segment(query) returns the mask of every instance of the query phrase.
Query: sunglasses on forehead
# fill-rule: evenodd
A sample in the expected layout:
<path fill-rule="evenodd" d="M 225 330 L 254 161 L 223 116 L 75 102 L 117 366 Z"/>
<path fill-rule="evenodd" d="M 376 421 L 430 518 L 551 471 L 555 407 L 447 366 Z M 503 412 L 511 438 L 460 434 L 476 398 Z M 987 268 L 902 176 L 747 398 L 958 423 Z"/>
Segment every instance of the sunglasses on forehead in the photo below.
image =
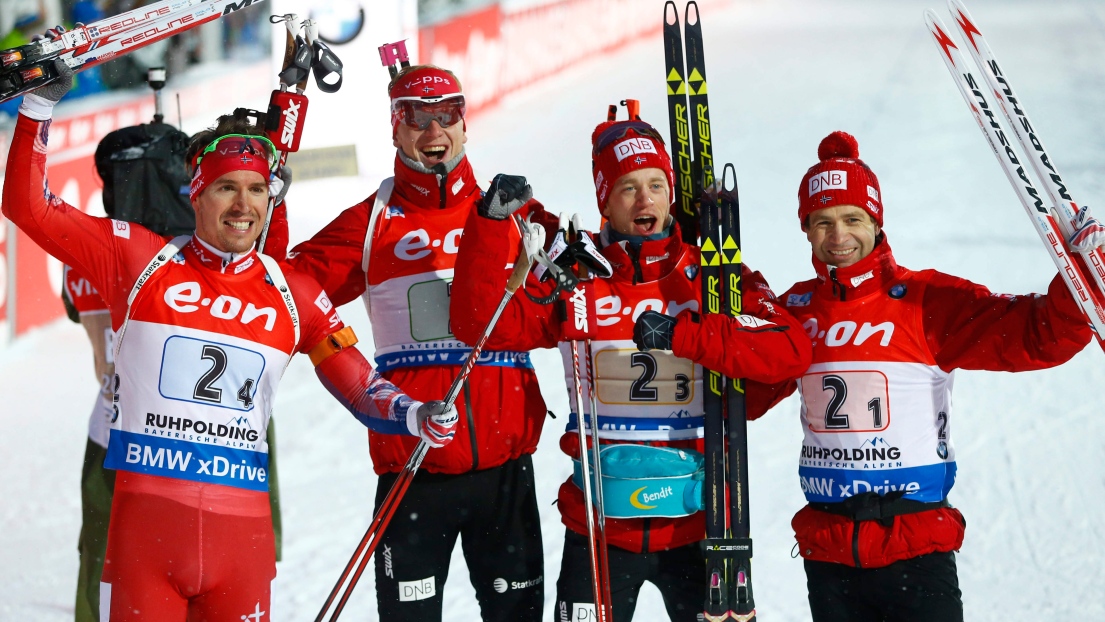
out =
<path fill-rule="evenodd" d="M 205 156 L 212 153 L 217 153 L 221 155 L 249 154 L 267 160 L 269 171 L 275 171 L 279 161 L 278 151 L 272 142 L 267 138 L 262 136 L 239 134 L 229 134 L 217 138 L 205 147 L 203 151 L 199 154 L 195 163 L 195 167 L 199 166 Z"/>
<path fill-rule="evenodd" d="M 645 122 L 641 121 L 624 121 L 611 126 L 599 134 L 595 141 L 593 152 L 595 156 L 615 142 L 625 137 L 630 130 L 634 131 L 637 135 L 654 139 L 659 141 L 662 146 L 664 143 L 663 137 L 652 126 Z"/>
<path fill-rule="evenodd" d="M 436 121 L 443 129 L 463 120 L 466 110 L 465 98 L 461 95 L 429 101 L 418 98 L 401 98 L 392 102 L 392 111 L 403 124 L 413 129 L 422 131 L 428 129 L 432 121 Z"/>

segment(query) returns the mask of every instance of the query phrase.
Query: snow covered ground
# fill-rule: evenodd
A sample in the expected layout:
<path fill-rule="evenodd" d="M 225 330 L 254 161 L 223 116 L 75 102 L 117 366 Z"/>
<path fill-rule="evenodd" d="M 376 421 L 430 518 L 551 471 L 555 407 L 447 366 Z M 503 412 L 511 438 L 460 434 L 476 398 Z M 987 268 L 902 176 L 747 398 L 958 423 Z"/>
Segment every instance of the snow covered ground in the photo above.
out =
<path fill-rule="evenodd" d="M 727 12 L 704 15 L 715 160 L 734 163 L 740 176 L 745 258 L 780 290 L 812 274 L 808 247 L 796 221 L 796 189 L 823 136 L 840 128 L 857 136 L 863 158 L 879 176 L 887 208 L 886 229 L 901 265 L 944 270 L 1008 293 L 1042 292 L 1055 272 L 925 32 L 920 11 L 935 1 L 737 1 Z M 1105 591 L 1098 575 L 1105 539 L 1097 521 L 1105 509 L 1105 454 L 1096 448 L 1105 436 L 1101 399 L 1087 399 L 1105 385 L 1102 353 L 1094 345 L 1059 369 L 1020 375 L 960 371 L 953 419 L 960 476 L 951 498 L 969 520 L 966 541 L 958 559 L 967 620 L 1105 620 Z M 0 474 L 0 620 L 63 620 L 71 618 L 79 521 L 79 476 L 87 413 L 96 392 L 87 340 L 79 326 L 60 321 L 0 351 Z M 304 358 L 289 368 L 277 404 L 285 547 L 273 590 L 273 620 L 311 620 L 369 521 L 375 487 L 363 429 L 326 394 Z M 642 116 L 666 130 L 660 35 L 654 39 L 571 70 L 469 122 L 469 153 L 482 182 L 501 171 L 525 174 L 549 209 L 580 212 L 597 224 L 589 160 L 589 135 L 609 104 L 630 96 L 643 100 Z M 1093 205 L 1105 189 L 1105 118 L 1100 113 L 1105 96 L 1105 4 L 1084 1 L 974 0 L 970 6 L 1077 198 Z M 763 620 L 809 620 L 801 561 L 792 557 L 791 515 L 804 503 L 795 474 L 801 436 L 793 398 L 749 428 L 756 601 Z M 537 352 L 543 391 L 558 420 L 549 420 L 535 460 L 546 555 L 546 618 L 551 620 L 563 531 L 552 501 L 569 468 L 556 443 L 567 409 L 558 355 Z M 293 241 L 307 237 L 342 209 L 369 194 L 390 166 L 392 152 L 382 141 L 379 153 L 361 153 L 365 178 L 296 183 L 291 190 Z M 445 593 L 446 620 L 478 620 L 478 607 L 458 552 Z M 372 572 L 367 573 L 347 609 L 347 619 L 376 619 Z M 657 591 L 645 589 L 635 620 L 663 620 Z M 357 302 L 342 311 L 364 340 L 371 332 Z M 314 116 L 307 132 L 339 131 L 336 120 Z M 641 10 L 661 12 L 659 1 L 641 1 Z"/>

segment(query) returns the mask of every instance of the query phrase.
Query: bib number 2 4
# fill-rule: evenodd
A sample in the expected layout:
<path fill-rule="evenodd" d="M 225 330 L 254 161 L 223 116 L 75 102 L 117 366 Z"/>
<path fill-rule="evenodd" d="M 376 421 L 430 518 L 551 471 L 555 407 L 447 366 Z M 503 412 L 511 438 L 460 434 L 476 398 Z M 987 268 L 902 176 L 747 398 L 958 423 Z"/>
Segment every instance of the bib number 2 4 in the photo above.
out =
<path fill-rule="evenodd" d="M 207 342 L 187 337 L 173 336 L 166 340 L 159 384 L 160 393 L 166 398 L 218 406 L 247 412 L 253 408 L 257 382 L 264 370 L 265 359 L 260 353 L 235 346 Z"/>

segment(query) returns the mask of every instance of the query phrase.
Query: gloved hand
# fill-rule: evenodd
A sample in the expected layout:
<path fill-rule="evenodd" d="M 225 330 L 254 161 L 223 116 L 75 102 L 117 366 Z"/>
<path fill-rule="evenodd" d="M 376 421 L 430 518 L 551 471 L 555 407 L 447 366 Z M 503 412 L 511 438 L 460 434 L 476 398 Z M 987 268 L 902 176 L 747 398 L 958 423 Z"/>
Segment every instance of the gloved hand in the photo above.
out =
<path fill-rule="evenodd" d="M 443 447 L 453 440 L 456 425 L 459 417 L 455 406 L 451 405 L 446 409 L 443 401 L 432 401 L 421 404 L 415 409 L 408 410 L 407 423 L 408 429 L 412 435 L 419 436 L 432 447 L 437 448 Z"/>
<path fill-rule="evenodd" d="M 289 166 L 285 165 L 279 167 L 275 173 L 271 175 L 269 186 L 269 195 L 274 198 L 273 206 L 280 205 L 284 200 L 292 182 L 292 172 Z"/>
<path fill-rule="evenodd" d="M 1092 216 L 1088 206 L 1081 206 L 1073 224 L 1076 228 L 1068 242 L 1071 249 L 1077 252 L 1087 252 L 1105 243 L 1105 225 Z"/>
<path fill-rule="evenodd" d="M 522 240 L 526 254 L 531 264 L 536 263 L 536 257 L 544 251 L 545 239 L 546 233 L 544 227 L 519 219 L 519 224 L 522 230 Z"/>
<path fill-rule="evenodd" d="M 54 81 L 28 92 L 24 97 L 20 109 L 25 115 L 37 120 L 46 120 L 51 118 L 53 108 L 69 91 L 72 87 L 74 72 L 61 58 L 54 59 L 54 68 L 58 76 Z"/>
<path fill-rule="evenodd" d="M 478 212 L 480 216 L 499 221 L 504 220 L 520 208 L 532 198 L 532 190 L 525 177 L 503 174 L 498 174 L 492 181 L 490 186 L 478 205 Z"/>
<path fill-rule="evenodd" d="M 652 349 L 665 350 L 671 350 L 672 346 L 676 317 L 649 310 L 641 314 L 634 325 L 633 340 L 639 351 L 648 351 Z"/>

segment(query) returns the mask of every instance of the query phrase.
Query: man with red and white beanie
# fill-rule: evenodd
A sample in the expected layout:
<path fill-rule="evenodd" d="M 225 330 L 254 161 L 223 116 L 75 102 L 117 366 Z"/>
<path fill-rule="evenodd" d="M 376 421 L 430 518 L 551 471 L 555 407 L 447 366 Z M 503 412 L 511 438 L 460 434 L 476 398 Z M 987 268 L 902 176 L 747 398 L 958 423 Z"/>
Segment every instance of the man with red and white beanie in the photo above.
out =
<path fill-rule="evenodd" d="M 272 198 L 279 193 L 273 182 L 278 159 L 275 147 L 255 128 L 233 128 L 234 114 L 220 117 L 218 126 L 193 136 L 191 203 L 195 213 L 195 232 L 170 239 L 132 222 L 88 216 L 51 192 L 47 176 L 47 150 L 53 109 L 71 86 L 72 70 L 57 59 L 58 80 L 24 96 L 8 155 L 2 205 L 4 215 L 51 255 L 84 274 L 106 303 L 115 337 L 110 429 L 104 467 L 116 471 L 100 591 L 100 611 L 104 620 L 243 620 L 263 617 L 269 610 L 271 582 L 277 572 L 268 489 L 271 474 L 266 433 L 280 378 L 294 353 L 308 354 L 322 383 L 365 426 L 380 432 L 420 437 L 436 447 L 453 438 L 458 413 L 441 402 L 414 401 L 374 370 L 354 346 L 357 341 L 317 282 L 257 251 L 256 246 Z"/>
<path fill-rule="evenodd" d="M 951 390 L 956 368 L 1019 372 L 1052 367 L 1068 360 L 1083 348 L 1092 337 L 1087 322 L 1058 274 L 1044 296 L 995 295 L 984 287 L 934 270 L 912 271 L 896 264 L 885 232 L 883 195 L 876 176 L 860 158 L 856 138 L 836 131 L 819 143 L 819 162 L 808 170 L 800 184 L 798 218 L 811 246 L 816 278 L 794 285 L 781 297 L 787 309 L 801 321 L 813 341 L 813 364 L 796 379 L 775 387 L 775 402 L 797 390 L 802 399 L 801 422 L 804 438 L 798 473 L 808 504 L 791 520 L 807 575 L 810 604 L 814 622 L 919 622 L 963 620 L 963 611 L 954 555 L 963 543 L 965 520 L 947 499 L 956 477 Z"/>
<path fill-rule="evenodd" d="M 673 169 L 660 134 L 636 115 L 635 102 L 630 103 L 630 121 L 605 121 L 592 132 L 592 164 L 598 207 L 606 222 L 597 237 L 598 250 L 582 259 L 598 277 L 576 288 L 568 305 L 547 305 L 516 295 L 501 317 L 490 342 L 518 349 L 559 347 L 563 356 L 570 404 L 575 405 L 571 340 L 591 338 L 592 356 L 580 368 L 594 370 L 597 412 L 593 414 L 585 396 L 583 424 L 591 439 L 595 430 L 602 448 L 604 498 L 613 614 L 616 622 L 632 620 L 639 589 L 648 580 L 660 590 L 671 620 L 696 620 L 702 613 L 706 570 L 699 544 L 706 532 L 700 490 L 695 495 L 695 474 L 701 475 L 703 443 L 702 366 L 730 375 L 770 382 L 792 377 L 809 366 L 810 342 L 795 319 L 783 311 L 760 275 L 745 268 L 744 322 L 718 314 L 700 315 L 699 247 L 684 244 L 670 211 L 673 200 Z M 478 335 L 499 298 L 514 251 L 507 237 L 513 227 L 509 209 L 482 210 L 469 216 L 457 265 L 451 306 L 456 334 L 466 340 Z M 555 606 L 557 620 L 596 620 L 588 546 L 587 512 L 581 485 L 579 413 L 571 412 L 559 446 L 574 461 L 575 474 L 561 485 L 557 501 L 566 532 Z M 768 394 L 749 395 L 749 413 L 762 415 Z M 528 203 L 521 212 L 536 220 L 545 218 L 540 208 Z M 526 289 L 547 295 L 550 284 L 533 282 Z M 588 309 L 581 335 L 576 300 Z M 655 477 L 641 477 L 646 467 Z"/>
<path fill-rule="evenodd" d="M 288 263 L 322 283 L 338 307 L 361 296 L 367 309 L 376 348 L 376 364 L 384 376 L 418 399 L 439 399 L 447 392 L 475 340 L 455 336 L 449 301 L 462 228 L 469 215 L 503 195 L 495 181 L 485 196 L 478 185 L 466 153 L 465 99 L 461 83 L 452 72 L 432 65 L 413 65 L 397 73 L 388 86 L 393 145 L 396 149 L 393 177 L 384 180 L 375 194 L 347 209 L 307 241 L 293 248 Z M 485 348 L 455 403 L 460 415 L 453 443 L 429 451 L 375 551 L 375 580 L 380 620 L 440 621 L 444 588 L 453 549 L 459 538 L 484 621 L 540 621 L 544 602 L 544 562 L 532 460 L 547 412 L 528 353 L 512 349 Z M 367 443 L 378 479 L 376 510 L 418 443 L 370 430 Z M 505 234 L 504 240 L 518 249 L 517 231 Z"/>

